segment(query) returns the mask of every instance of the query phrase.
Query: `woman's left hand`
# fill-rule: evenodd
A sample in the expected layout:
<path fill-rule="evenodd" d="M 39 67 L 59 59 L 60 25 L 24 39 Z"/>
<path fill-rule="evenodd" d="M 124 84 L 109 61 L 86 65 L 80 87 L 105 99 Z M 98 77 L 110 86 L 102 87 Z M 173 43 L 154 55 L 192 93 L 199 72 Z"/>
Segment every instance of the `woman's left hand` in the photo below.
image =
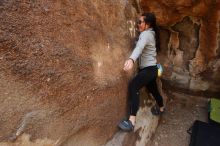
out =
<path fill-rule="evenodd" d="M 124 68 L 122 68 L 126 71 L 127 71 L 133 68 L 134 62 L 132 59 L 129 59 L 125 61 Z"/>

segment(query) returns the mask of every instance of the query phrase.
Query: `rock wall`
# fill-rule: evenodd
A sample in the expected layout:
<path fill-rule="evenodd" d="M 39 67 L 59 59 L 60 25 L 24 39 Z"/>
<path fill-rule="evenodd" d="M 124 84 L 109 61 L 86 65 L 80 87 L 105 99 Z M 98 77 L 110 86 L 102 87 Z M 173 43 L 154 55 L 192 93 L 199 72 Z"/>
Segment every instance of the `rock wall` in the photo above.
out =
<path fill-rule="evenodd" d="M 21 0 L 13 1 L 0 0 L 0 121 L 0 145 L 4 146 L 29 145 L 56 146 L 61 145 L 65 146 L 102 145 L 117 131 L 116 124 L 126 115 L 127 97 L 127 85 L 130 76 L 124 73 L 122 69 L 124 61 L 131 51 L 136 34 L 135 25 L 136 12 L 151 11 L 156 14 L 161 30 L 161 50 L 158 59 L 165 67 L 163 79 L 165 83 L 163 87 L 174 87 L 192 92 L 219 93 L 220 69 L 220 50 L 220 29 L 219 18 L 220 2 L 216 0 L 186 0 L 182 1 L 164 0 L 70 0 L 55 1 L 43 0 L 36 1 Z M 131 140 L 137 143 L 144 143 L 144 141 L 137 142 L 138 138 Z M 125 145 L 130 142 L 128 137 Z M 146 132 L 141 134 L 147 136 Z"/>
<path fill-rule="evenodd" d="M 135 34 L 133 21 L 136 15 L 136 12 L 133 1 L 117 0 L 67 0 L 57 1 L 41 0 L 37 1 L 33 0 L 24 0 L 12 1 L 0 0 L 0 116 L 0 145 L 8 145 L 12 146 L 19 145 L 25 146 L 34 145 L 47 145 L 81 146 L 85 145 L 96 146 L 105 143 L 113 134 L 117 130 L 116 125 L 126 113 L 127 87 L 129 77 L 122 70 L 124 61 L 128 56 L 133 44 L 131 43 Z"/>
<path fill-rule="evenodd" d="M 219 95 L 220 87 L 219 83 L 220 79 L 220 56 L 219 52 L 220 48 L 220 0 L 180 0 L 176 1 L 172 0 L 139 0 L 142 11 L 150 11 L 156 14 L 161 30 L 161 51 L 158 58 L 165 68 L 165 73 L 163 78 L 165 82 L 166 87 L 171 88 L 175 88 L 182 91 L 186 91 L 192 93 L 201 93 L 210 97 L 210 94 Z"/>

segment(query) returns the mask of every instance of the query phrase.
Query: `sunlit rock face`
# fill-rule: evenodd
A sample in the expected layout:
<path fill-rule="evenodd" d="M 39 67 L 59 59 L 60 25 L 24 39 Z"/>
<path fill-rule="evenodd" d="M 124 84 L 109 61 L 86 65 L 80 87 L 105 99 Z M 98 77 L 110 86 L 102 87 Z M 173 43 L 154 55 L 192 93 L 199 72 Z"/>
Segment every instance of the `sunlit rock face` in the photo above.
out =
<path fill-rule="evenodd" d="M 167 81 L 163 86 L 172 85 L 179 88 L 193 91 L 218 92 L 219 88 L 220 75 L 219 70 L 220 63 L 219 6 L 219 1 L 194 1 L 186 0 L 182 1 L 130 0 L 64 0 L 58 1 L 38 0 L 24 1 L 0 0 L 0 125 L 0 145 L 7 146 L 14 146 L 18 145 L 27 146 L 52 146 L 56 145 L 71 146 L 81 146 L 85 145 L 96 146 L 104 144 L 117 130 L 116 124 L 126 115 L 127 99 L 127 86 L 129 78 L 122 69 L 124 61 L 129 55 L 133 46 L 134 39 L 137 34 L 135 30 L 135 20 L 137 13 L 142 10 L 155 12 L 161 29 L 161 50 L 158 59 L 165 67 L 163 80 Z M 16 142 L 7 142 L 11 140 Z"/>
<path fill-rule="evenodd" d="M 216 0 L 180 0 L 176 1 L 172 0 L 158 0 L 154 1 L 150 0 L 140 0 L 140 6 L 143 11 L 150 11 L 156 14 L 161 30 L 161 46 L 162 50 L 159 54 L 158 60 L 165 66 L 165 72 L 163 78 L 166 83 L 164 86 L 168 85 L 168 84 L 181 90 L 194 93 L 203 93 L 207 95 L 211 93 L 219 93 L 220 89 L 220 50 L 220 1 Z"/>
<path fill-rule="evenodd" d="M 135 36 L 134 23 L 136 12 L 132 1 L 118 0 L 64 0 L 58 1 L 38 0 L 24 1 L 0 0 L 0 116 L 0 145 L 47 145 L 59 145 L 80 146 L 85 145 L 94 146 L 101 145 L 114 134 L 117 129 L 117 124 L 126 114 L 128 78 L 122 69 L 125 59 L 127 58 L 132 47 L 132 40 Z M 8 140 L 17 140 L 15 143 L 7 143 Z"/>

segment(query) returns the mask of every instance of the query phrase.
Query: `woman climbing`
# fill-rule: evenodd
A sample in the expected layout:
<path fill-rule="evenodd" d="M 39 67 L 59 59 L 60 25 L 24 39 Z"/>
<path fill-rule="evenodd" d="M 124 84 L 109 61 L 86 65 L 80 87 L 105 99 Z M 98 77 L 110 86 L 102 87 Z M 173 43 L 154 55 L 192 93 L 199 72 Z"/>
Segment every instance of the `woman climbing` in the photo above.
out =
<path fill-rule="evenodd" d="M 152 13 L 143 13 L 140 17 L 138 21 L 138 28 L 140 32 L 139 40 L 138 41 L 135 48 L 132 53 L 128 60 L 125 61 L 124 68 L 122 68 L 126 71 L 128 71 L 132 69 L 136 60 L 139 59 L 139 70 L 137 74 L 131 81 L 129 85 L 129 91 L 130 107 L 129 118 L 130 119 L 121 121 L 118 126 L 123 130 L 125 131 L 129 131 L 133 130 L 135 123 L 136 119 L 136 115 L 139 108 L 139 91 L 142 87 L 146 86 L 149 91 L 150 92 L 151 92 L 156 101 L 158 106 L 157 106 L 151 110 L 154 115 L 159 115 L 163 113 L 164 111 L 163 99 L 159 92 L 156 81 L 158 68 L 157 67 L 157 63 L 156 56 L 157 52 L 160 48 L 159 32 L 158 28 L 156 24 L 156 18 L 154 14 Z"/>

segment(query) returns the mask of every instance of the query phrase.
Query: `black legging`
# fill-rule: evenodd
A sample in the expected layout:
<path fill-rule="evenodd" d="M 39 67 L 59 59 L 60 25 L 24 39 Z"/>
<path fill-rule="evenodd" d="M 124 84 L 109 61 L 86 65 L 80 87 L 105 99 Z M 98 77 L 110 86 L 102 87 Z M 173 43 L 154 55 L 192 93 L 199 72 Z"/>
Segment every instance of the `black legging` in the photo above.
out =
<path fill-rule="evenodd" d="M 163 106 L 163 99 L 159 92 L 156 81 L 157 77 L 157 66 L 150 66 L 140 70 L 138 73 L 133 79 L 130 83 L 129 86 L 130 105 L 130 115 L 136 116 L 136 114 L 139 108 L 139 91 L 142 87 L 146 86 L 149 91 L 150 92 L 151 92 L 156 101 L 160 108 L 161 107 Z"/>

